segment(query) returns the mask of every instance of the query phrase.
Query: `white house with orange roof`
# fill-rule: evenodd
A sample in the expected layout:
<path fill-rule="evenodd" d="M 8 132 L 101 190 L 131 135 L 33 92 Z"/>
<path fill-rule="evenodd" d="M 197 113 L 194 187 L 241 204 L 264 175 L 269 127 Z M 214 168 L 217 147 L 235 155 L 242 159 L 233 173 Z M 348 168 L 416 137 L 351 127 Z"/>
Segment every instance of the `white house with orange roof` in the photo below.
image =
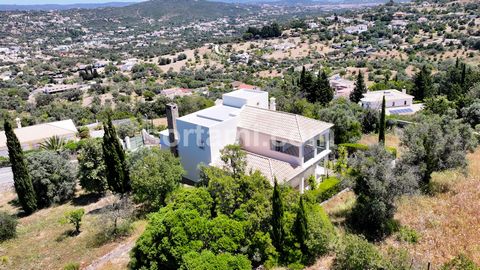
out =
<path fill-rule="evenodd" d="M 331 130 L 332 124 L 293 114 L 276 111 L 275 98 L 268 99 L 268 93 L 260 90 L 240 89 L 223 95 L 222 103 L 214 106 L 179 118 L 176 104 L 168 104 L 167 115 L 169 122 L 169 129 L 162 131 L 160 137 L 162 148 L 170 149 L 179 156 L 186 173 L 185 178 L 194 181 L 199 181 L 199 165 L 206 165 L 217 166 L 222 164 L 219 151 L 229 144 L 239 144 L 247 154 L 247 171 L 259 171 L 273 183 L 275 178 L 282 183 L 286 183 L 302 191 L 307 188 L 306 179 L 312 175 L 318 178 L 326 172 L 325 167 L 333 137 Z"/>

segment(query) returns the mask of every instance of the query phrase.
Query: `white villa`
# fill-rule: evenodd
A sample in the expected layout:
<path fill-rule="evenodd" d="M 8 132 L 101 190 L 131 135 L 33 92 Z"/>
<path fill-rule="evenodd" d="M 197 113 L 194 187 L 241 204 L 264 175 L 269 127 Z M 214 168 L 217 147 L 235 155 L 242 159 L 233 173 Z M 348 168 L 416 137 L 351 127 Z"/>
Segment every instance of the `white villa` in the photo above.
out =
<path fill-rule="evenodd" d="M 20 119 L 16 118 L 17 127 L 14 131 L 20 143 L 23 150 L 30 150 L 39 148 L 40 144 L 44 142 L 50 138 L 55 136 L 60 138 L 66 141 L 76 139 L 77 130 L 74 123 L 71 119 L 66 120 L 47 123 L 24 127 L 21 126 Z M 5 131 L 0 131 L 0 156 L 8 156 L 7 140 L 6 139 Z"/>
<path fill-rule="evenodd" d="M 395 89 L 388 89 L 390 90 L 372 91 L 365 93 L 360 101 L 361 106 L 365 108 L 370 108 L 378 110 L 381 110 L 383 97 L 385 97 L 386 105 L 386 114 L 388 115 L 392 114 L 403 115 L 413 114 L 422 109 L 424 105 L 420 104 L 413 104 L 413 95 L 406 94 L 406 90 L 399 91 Z"/>
<path fill-rule="evenodd" d="M 307 188 L 306 179 L 313 174 L 317 178 L 326 173 L 324 168 L 330 151 L 330 145 L 333 138 L 330 131 L 333 124 L 323 122 L 298 115 L 276 111 L 275 99 L 271 98 L 269 108 L 268 93 L 264 91 L 247 89 L 240 89 L 223 95 L 223 100 L 212 107 L 178 118 L 178 109 L 175 104 L 169 104 L 167 110 L 169 129 L 162 131 L 160 137 L 161 148 L 170 149 L 180 157 L 183 166 L 187 172 L 185 177 L 195 182 L 199 181 L 199 165 L 221 166 L 222 162 L 220 158 L 220 150 L 227 145 L 238 143 L 247 153 L 247 166 L 248 172 L 258 170 L 273 183 L 275 177 L 280 183 L 287 183 L 303 192 Z"/>

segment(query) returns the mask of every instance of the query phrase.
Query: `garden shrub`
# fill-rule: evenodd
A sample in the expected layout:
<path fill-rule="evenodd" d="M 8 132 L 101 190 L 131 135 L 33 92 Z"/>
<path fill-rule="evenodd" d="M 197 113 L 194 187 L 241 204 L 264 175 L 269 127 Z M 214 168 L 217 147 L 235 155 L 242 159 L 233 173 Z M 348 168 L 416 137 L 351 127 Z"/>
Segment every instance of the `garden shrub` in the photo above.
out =
<path fill-rule="evenodd" d="M 333 270 L 363 270 L 367 269 L 372 270 L 377 270 L 386 269 L 388 264 L 384 260 L 381 254 L 374 245 L 370 243 L 363 237 L 350 234 L 345 236 L 337 253 L 333 265 Z"/>
<path fill-rule="evenodd" d="M 316 189 L 307 191 L 306 195 L 309 201 L 312 202 L 317 201 L 315 202 L 320 203 L 329 199 L 339 192 L 341 187 L 340 184 L 341 181 L 338 178 L 334 177 L 328 177 L 321 182 Z"/>
<path fill-rule="evenodd" d="M 448 262 L 443 265 L 440 269 L 441 270 L 480 270 L 480 267 L 477 265 L 469 258 L 463 254 L 460 254 Z"/>
<path fill-rule="evenodd" d="M 343 143 L 338 145 L 338 146 L 342 146 L 346 148 L 349 155 L 349 156 L 353 154 L 358 151 L 365 151 L 369 149 L 369 146 L 364 144 L 354 143 Z"/>
<path fill-rule="evenodd" d="M 12 216 L 7 213 L 2 211 L 1 213 L 0 211 L 0 242 L 16 237 L 16 232 L 17 220 Z"/>
<path fill-rule="evenodd" d="M 407 227 L 403 227 L 403 225 L 398 232 L 397 236 L 397 240 L 406 242 L 411 243 L 416 243 L 418 242 L 420 237 L 418 233 L 413 229 Z"/>

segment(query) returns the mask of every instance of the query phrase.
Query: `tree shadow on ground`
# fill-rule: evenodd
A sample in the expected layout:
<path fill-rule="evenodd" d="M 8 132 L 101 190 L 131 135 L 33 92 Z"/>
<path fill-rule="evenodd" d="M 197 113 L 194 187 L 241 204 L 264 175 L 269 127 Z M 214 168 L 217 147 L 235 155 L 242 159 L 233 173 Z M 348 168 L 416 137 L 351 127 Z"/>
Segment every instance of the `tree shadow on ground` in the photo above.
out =
<path fill-rule="evenodd" d="M 70 237 L 74 237 L 80 234 L 75 231 L 76 230 L 70 229 L 64 232 L 55 239 L 56 242 L 61 242 L 65 240 L 66 238 Z"/>
<path fill-rule="evenodd" d="M 77 197 L 72 200 L 72 204 L 75 206 L 85 206 L 94 203 L 98 202 L 103 196 L 102 194 L 98 194 L 93 193 L 89 194 L 83 194 Z"/>

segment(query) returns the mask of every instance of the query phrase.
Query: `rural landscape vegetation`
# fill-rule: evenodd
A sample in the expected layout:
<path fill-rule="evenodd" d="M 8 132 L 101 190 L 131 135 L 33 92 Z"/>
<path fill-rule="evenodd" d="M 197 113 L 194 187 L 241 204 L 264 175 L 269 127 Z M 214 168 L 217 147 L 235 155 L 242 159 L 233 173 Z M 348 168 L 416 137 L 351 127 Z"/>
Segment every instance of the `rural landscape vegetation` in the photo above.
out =
<path fill-rule="evenodd" d="M 352 1 L 264 1 L 151 0 L 137 3 L 59 6 L 20 6 L 0 4 L 0 256 L 0 269 L 159 269 L 205 270 L 209 269 L 478 270 L 480 266 L 480 3 L 474 0 Z M 180 118 L 218 105 L 224 94 L 245 90 L 274 96 L 272 110 L 299 119 L 312 119 L 331 124 L 328 159 L 322 177 L 308 176 L 300 188 L 284 182 L 282 171 L 272 171 L 273 180 L 260 170 L 251 170 L 251 155 L 237 142 L 218 150 L 219 164 L 198 164 L 200 181 L 189 181 L 183 157 L 161 143 L 162 132 L 171 128 L 171 107 L 175 103 Z M 414 97 L 406 111 L 396 110 L 387 97 L 392 93 Z M 365 105 L 375 93 L 381 93 L 377 108 Z M 48 138 L 25 140 L 59 131 Z"/>

